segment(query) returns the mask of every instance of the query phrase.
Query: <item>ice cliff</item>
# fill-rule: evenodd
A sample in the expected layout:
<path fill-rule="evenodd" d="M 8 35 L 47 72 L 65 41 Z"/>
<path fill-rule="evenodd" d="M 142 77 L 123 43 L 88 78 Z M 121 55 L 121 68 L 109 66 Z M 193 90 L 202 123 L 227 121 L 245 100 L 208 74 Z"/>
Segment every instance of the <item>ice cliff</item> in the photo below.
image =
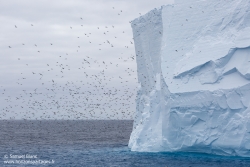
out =
<path fill-rule="evenodd" d="M 174 4 L 155 9 L 143 16 L 132 21 L 132 26 L 136 53 L 138 73 L 138 79 L 140 86 L 137 96 L 137 105 L 134 123 L 129 145 L 132 151 L 156 152 L 160 151 L 175 152 L 198 152 L 221 155 L 250 157 L 250 34 L 250 0 L 176 0 Z"/>

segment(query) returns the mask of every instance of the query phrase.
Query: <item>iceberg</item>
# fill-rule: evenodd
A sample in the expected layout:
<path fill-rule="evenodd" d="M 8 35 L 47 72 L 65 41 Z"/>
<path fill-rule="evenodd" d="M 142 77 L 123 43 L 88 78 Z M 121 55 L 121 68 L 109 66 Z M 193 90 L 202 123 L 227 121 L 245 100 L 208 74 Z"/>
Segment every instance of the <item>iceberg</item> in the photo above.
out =
<path fill-rule="evenodd" d="M 132 151 L 147 152 L 195 152 L 229 156 L 237 156 L 250 157 L 250 32 L 250 0 L 241 0 L 237 1 L 227 0 L 175 0 L 174 4 L 161 7 L 153 10 L 131 22 L 135 47 L 139 88 L 136 99 L 136 112 L 132 131 L 129 142 L 129 146 Z"/>

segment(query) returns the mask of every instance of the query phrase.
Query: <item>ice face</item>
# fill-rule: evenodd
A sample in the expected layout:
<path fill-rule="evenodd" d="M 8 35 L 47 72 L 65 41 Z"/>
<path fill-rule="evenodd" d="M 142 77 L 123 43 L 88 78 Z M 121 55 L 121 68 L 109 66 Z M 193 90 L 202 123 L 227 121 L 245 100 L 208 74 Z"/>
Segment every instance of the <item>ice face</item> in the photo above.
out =
<path fill-rule="evenodd" d="M 151 152 L 166 151 L 176 151 L 199 152 L 223 155 L 238 156 L 250 156 L 250 58 L 250 0 L 237 1 L 223 0 L 176 0 L 174 5 L 163 6 L 148 13 L 132 22 L 138 72 L 138 79 L 140 86 L 137 96 L 137 106 L 133 129 L 128 146 L 134 151 L 147 151 Z"/>

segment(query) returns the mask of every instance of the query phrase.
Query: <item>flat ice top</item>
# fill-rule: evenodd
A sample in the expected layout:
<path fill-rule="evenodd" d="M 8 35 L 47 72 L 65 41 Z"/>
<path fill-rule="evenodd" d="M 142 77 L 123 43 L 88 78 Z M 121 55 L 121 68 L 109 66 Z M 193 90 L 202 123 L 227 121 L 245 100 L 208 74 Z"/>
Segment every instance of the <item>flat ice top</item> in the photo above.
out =
<path fill-rule="evenodd" d="M 238 87 L 250 83 L 250 48 L 247 47 L 250 46 L 250 0 L 237 1 L 227 0 L 194 0 L 190 1 L 182 0 L 177 0 L 173 6 L 163 6 L 162 11 L 163 29 L 161 61 L 162 74 L 170 92 L 174 93 L 181 92 L 188 92 L 200 90 L 206 90 L 229 89 Z"/>

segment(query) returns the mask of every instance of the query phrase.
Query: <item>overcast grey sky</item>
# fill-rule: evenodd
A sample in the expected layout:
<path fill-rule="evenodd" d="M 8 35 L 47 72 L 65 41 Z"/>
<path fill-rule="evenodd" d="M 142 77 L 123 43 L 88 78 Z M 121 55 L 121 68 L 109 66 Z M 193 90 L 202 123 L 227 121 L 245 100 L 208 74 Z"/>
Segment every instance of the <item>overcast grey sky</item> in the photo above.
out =
<path fill-rule="evenodd" d="M 165 4 L 171 3 L 175 0 L 139 0 L 135 1 L 129 0 L 73 0 L 69 1 L 63 0 L 22 0 L 18 1 L 10 0 L 0 0 L 0 66 L 1 70 L 0 75 L 0 119 L 133 119 L 135 108 L 135 99 L 137 88 L 137 81 L 136 66 L 132 30 L 129 22 L 153 9 Z"/>

